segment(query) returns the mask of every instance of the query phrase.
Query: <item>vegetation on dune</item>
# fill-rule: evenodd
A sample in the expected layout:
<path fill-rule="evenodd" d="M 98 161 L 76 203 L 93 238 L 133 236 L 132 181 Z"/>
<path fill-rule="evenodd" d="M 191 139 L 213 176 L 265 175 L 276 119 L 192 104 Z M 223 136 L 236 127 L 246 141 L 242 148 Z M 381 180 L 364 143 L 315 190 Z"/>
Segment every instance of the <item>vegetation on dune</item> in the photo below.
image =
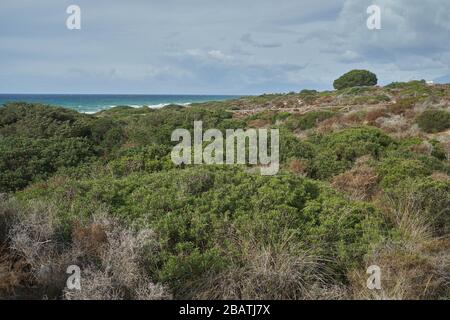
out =
<path fill-rule="evenodd" d="M 417 122 L 421 128 L 426 132 L 430 133 L 434 133 L 444 131 L 450 128 L 450 112 L 442 110 L 427 110 L 420 115 L 417 119 Z"/>
<path fill-rule="evenodd" d="M 386 87 L 353 87 L 331 92 L 307 90 L 297 93 L 268 95 L 194 105 L 190 107 L 170 106 L 161 109 L 117 107 L 90 116 L 61 108 L 23 103 L 10 104 L 0 108 L 0 297 L 86 299 L 168 299 L 172 298 L 229 299 L 449 299 L 450 256 L 448 238 L 450 230 L 450 148 L 447 131 L 450 87 L 417 82 L 391 84 Z M 172 131 L 177 128 L 193 129 L 193 122 L 203 120 L 203 128 L 279 128 L 281 169 L 277 176 L 260 176 L 249 166 L 175 166 L 170 159 Z M 81 292 L 65 289 L 66 267 L 75 264 L 82 268 L 83 282 Z M 376 264 L 382 268 L 382 290 L 366 290 L 366 267 Z"/>

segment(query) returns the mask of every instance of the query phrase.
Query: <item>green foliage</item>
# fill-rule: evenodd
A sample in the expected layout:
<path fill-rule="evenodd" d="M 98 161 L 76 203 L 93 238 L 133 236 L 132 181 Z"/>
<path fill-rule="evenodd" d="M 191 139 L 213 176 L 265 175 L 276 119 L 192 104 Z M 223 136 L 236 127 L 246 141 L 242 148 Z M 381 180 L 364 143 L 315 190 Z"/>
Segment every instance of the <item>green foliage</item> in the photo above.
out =
<path fill-rule="evenodd" d="M 381 179 L 380 185 L 384 188 L 385 191 L 389 191 L 400 186 L 401 189 L 406 187 L 405 181 L 409 181 L 411 179 L 423 179 L 431 175 L 434 171 L 449 172 L 450 168 L 446 164 L 442 162 L 440 158 L 435 156 L 442 156 L 437 152 L 433 152 L 431 156 L 423 154 L 418 154 L 411 151 L 411 147 L 422 143 L 421 139 L 416 138 L 414 139 L 406 139 L 397 144 L 391 146 L 385 151 L 385 156 L 378 164 L 377 169 Z"/>
<path fill-rule="evenodd" d="M 287 130 L 282 128 L 280 131 L 280 161 L 283 163 L 292 158 L 301 159 L 312 159 L 314 156 L 316 151 L 314 145 L 309 142 L 300 140 Z"/>
<path fill-rule="evenodd" d="M 408 82 L 394 82 L 384 87 L 391 90 L 400 92 L 401 96 L 404 97 L 413 96 L 413 97 L 430 95 L 434 90 L 429 86 L 427 84 L 425 80 L 416 80 Z"/>
<path fill-rule="evenodd" d="M 378 129 L 370 127 L 363 127 L 359 128 L 352 128 L 337 132 L 331 133 L 322 137 L 316 137 L 314 142 L 318 144 L 317 156 L 313 159 L 310 173 L 313 178 L 326 179 L 343 172 L 351 167 L 357 158 L 366 155 L 370 155 L 376 159 L 379 158 L 387 147 L 394 143 L 391 138 Z"/>
<path fill-rule="evenodd" d="M 318 184 L 309 180 L 288 175 L 270 177 L 248 174 L 237 168 L 210 167 L 204 168 L 196 167 L 183 170 L 171 170 L 153 173 L 142 173 L 128 176 L 122 179 L 105 178 L 73 181 L 68 181 L 63 185 L 48 186 L 45 197 L 57 203 L 62 221 L 78 220 L 82 217 L 107 206 L 111 214 L 136 227 L 151 226 L 159 236 L 160 256 L 151 274 L 159 280 L 169 283 L 177 296 L 184 296 L 207 272 L 214 273 L 224 269 L 239 255 L 240 246 L 231 235 L 235 234 L 247 241 L 255 241 L 265 246 L 278 246 L 285 242 L 286 236 L 290 237 L 289 247 L 303 248 L 314 253 L 323 254 L 336 262 L 332 268 L 343 275 L 348 267 L 361 260 L 371 241 L 379 238 L 385 231 L 378 212 L 372 206 L 349 202 L 337 195 L 325 190 Z M 31 188 L 21 194 L 22 199 L 45 196 Z M 77 196 L 68 199 L 66 195 L 69 191 Z"/>
<path fill-rule="evenodd" d="M 290 117 L 286 124 L 289 129 L 294 130 L 300 129 L 301 130 L 305 130 L 313 128 L 318 123 L 329 118 L 334 117 L 335 113 L 328 111 L 312 111 L 314 112 L 309 112 L 304 115 L 297 117 L 293 117 L 295 116 Z"/>
<path fill-rule="evenodd" d="M 347 88 L 362 86 L 372 86 L 376 85 L 378 81 L 377 76 L 369 71 L 365 70 L 352 70 L 334 81 L 333 85 L 335 89 L 339 90 Z"/>
<path fill-rule="evenodd" d="M 384 224 L 382 217 L 376 209 L 370 205 L 363 203 L 349 203 L 340 198 L 334 197 L 329 194 L 325 193 L 317 200 L 312 201 L 308 203 L 304 211 L 305 221 L 305 230 L 308 235 L 309 245 L 319 251 L 321 256 L 332 257 L 336 260 L 337 265 L 344 266 L 348 269 L 358 266 L 361 262 L 362 257 L 369 251 L 371 245 L 380 241 L 386 233 L 387 228 Z M 326 242 L 329 246 L 323 246 Z"/>
<path fill-rule="evenodd" d="M 386 101 L 393 94 L 406 111 L 417 99 L 409 91 L 416 87 L 435 95 L 433 89 L 420 82 L 391 85 L 389 89 L 354 87 L 337 92 L 317 92 L 308 90 L 297 93 L 246 97 L 238 100 L 193 105 L 188 108 L 173 105 L 161 109 L 117 107 L 91 115 L 79 114 L 69 110 L 38 105 L 14 104 L 0 109 L 0 192 L 14 192 L 21 205 L 32 205 L 37 200 L 52 204 L 62 236 L 70 235 L 76 225 L 107 215 L 117 218 L 133 229 L 152 229 L 155 233 L 155 247 L 146 259 L 152 262 L 145 266 L 151 279 L 169 286 L 176 298 L 193 298 L 210 281 L 233 273 L 252 269 L 245 252 L 260 250 L 300 257 L 305 252 L 320 259 L 323 276 L 342 281 L 338 285 L 347 284 L 346 275 L 353 269 L 362 270 L 372 246 L 395 234 L 394 225 L 386 224 L 383 216 L 371 202 L 354 202 L 331 188 L 329 182 L 314 181 L 308 178 L 327 180 L 352 168 L 358 158 L 368 155 L 370 165 L 376 168 L 381 182 L 376 187 L 400 204 L 412 198 L 414 207 L 430 222 L 439 236 L 446 236 L 449 230 L 450 186 L 448 181 L 434 181 L 430 176 L 434 171 L 449 172 L 443 144 L 432 140 L 433 150 L 419 148 L 424 138 L 394 140 L 379 129 L 372 127 L 356 127 L 320 134 L 312 130 L 306 139 L 300 140 L 293 131 L 313 128 L 315 124 L 337 113 L 330 111 L 314 111 L 299 117 L 286 112 L 265 111 L 246 118 L 233 117 L 229 109 L 253 106 L 286 106 L 285 101 L 327 102 L 337 97 L 346 104 Z M 189 166 L 175 167 L 170 158 L 173 144 L 170 140 L 172 131 L 177 128 L 193 129 L 193 122 L 203 120 L 203 129 L 216 128 L 221 130 L 245 128 L 251 124 L 280 127 L 280 161 L 285 165 L 291 159 L 299 159 L 309 177 L 303 178 L 284 170 L 275 176 L 264 177 L 243 166 Z M 264 278 L 268 270 L 264 264 Z"/>
<path fill-rule="evenodd" d="M 26 187 L 31 181 L 40 181 L 47 178 L 61 168 L 74 167 L 93 160 L 96 155 L 91 143 L 87 139 L 81 138 L 60 138 L 42 139 L 20 138 L 8 138 L 0 139 L 0 192 L 14 191 Z"/>
<path fill-rule="evenodd" d="M 433 172 L 422 161 L 415 159 L 409 159 L 392 157 L 388 157 L 381 162 L 378 169 L 382 177 L 381 185 L 386 188 L 393 187 L 410 177 L 425 177 L 431 174 Z"/>
<path fill-rule="evenodd" d="M 0 109 L 0 136 L 9 137 L 7 136 L 34 138 L 51 138 L 55 137 L 66 138 L 85 138 L 102 148 L 109 149 L 119 145 L 122 141 L 123 135 L 120 125 L 111 119 L 103 118 L 98 118 L 91 115 L 81 114 L 72 110 L 42 105 L 37 104 L 17 103 L 11 103 Z"/>
<path fill-rule="evenodd" d="M 417 119 L 417 123 L 421 129 L 428 133 L 434 133 L 444 131 L 450 128 L 450 112 L 443 110 L 425 110 Z"/>
<path fill-rule="evenodd" d="M 304 102 L 308 103 L 312 103 L 319 97 L 319 93 L 315 90 L 302 90 L 299 95 L 299 96 Z"/>
<path fill-rule="evenodd" d="M 224 129 L 228 125 L 231 127 L 242 124 L 237 121 L 233 120 L 230 113 L 222 109 L 206 109 L 194 107 L 180 109 L 176 108 L 165 108 L 137 117 L 125 119 L 127 122 L 125 129 L 132 144 L 143 146 L 155 144 L 160 145 L 172 145 L 171 138 L 172 131 L 178 128 L 193 130 L 194 121 L 203 121 L 203 129 L 206 130 L 212 128 Z"/>
<path fill-rule="evenodd" d="M 115 176 L 125 176 L 139 172 L 153 172 L 170 169 L 174 167 L 174 165 L 170 157 L 171 148 L 169 146 L 159 145 L 154 145 L 147 147 L 141 147 L 124 150 L 121 153 L 108 163 L 108 167 Z"/>
<path fill-rule="evenodd" d="M 444 161 L 447 159 L 446 153 L 443 147 L 443 144 L 436 140 L 431 140 L 430 142 L 433 147 L 432 153 L 431 155 L 437 159 Z"/>
<path fill-rule="evenodd" d="M 385 87 L 385 88 L 390 89 L 400 89 L 411 88 L 416 89 L 421 88 L 426 86 L 426 81 L 424 80 L 412 80 L 414 81 L 404 82 L 393 82 L 386 86 Z"/>
<path fill-rule="evenodd" d="M 386 191 L 389 196 L 398 204 L 404 201 L 409 201 L 411 207 L 418 211 L 433 228 L 437 235 L 441 236 L 450 233 L 450 180 L 444 181 L 436 181 L 429 177 L 424 177 L 416 174 L 409 177 L 405 176 L 395 184 L 392 184 Z"/>
<path fill-rule="evenodd" d="M 3 138 L 0 141 L 0 191 L 14 191 L 25 187 L 31 182 L 46 179 L 59 170 L 75 167 L 91 162 L 97 157 L 108 155 L 122 144 L 124 138 L 123 127 L 117 122 L 108 118 L 99 118 L 89 115 L 81 114 L 71 110 L 43 105 L 22 103 L 12 103 L 0 109 L 0 134 Z"/>

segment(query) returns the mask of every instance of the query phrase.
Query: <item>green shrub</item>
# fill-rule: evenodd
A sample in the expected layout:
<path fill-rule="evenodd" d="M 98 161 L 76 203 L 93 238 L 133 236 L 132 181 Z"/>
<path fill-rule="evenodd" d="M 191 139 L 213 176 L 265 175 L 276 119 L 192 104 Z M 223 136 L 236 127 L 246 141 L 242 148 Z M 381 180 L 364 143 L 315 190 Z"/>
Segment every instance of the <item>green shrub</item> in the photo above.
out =
<path fill-rule="evenodd" d="M 310 129 L 314 127 L 318 123 L 334 116 L 335 113 L 328 111 L 312 111 L 314 112 L 309 112 L 304 115 L 297 117 L 290 117 L 286 124 L 290 130 L 298 130 L 296 129 L 305 130 Z"/>
<path fill-rule="evenodd" d="M 393 199 L 395 204 L 401 204 L 406 202 L 410 202 L 410 206 L 426 219 L 423 219 L 434 228 L 434 232 L 439 236 L 447 235 L 450 230 L 450 180 L 444 181 L 438 181 L 434 180 L 430 177 L 422 177 L 415 175 L 415 177 L 406 177 L 394 184 L 385 192 Z"/>
<path fill-rule="evenodd" d="M 280 161 L 283 163 L 292 158 L 303 159 L 312 159 L 315 154 L 315 146 L 308 142 L 300 140 L 291 133 L 285 129 L 280 129 Z"/>
<path fill-rule="evenodd" d="M 392 139 L 377 128 L 366 127 L 360 128 L 352 128 L 337 132 L 331 133 L 319 138 L 314 142 L 318 144 L 317 149 L 317 153 L 315 157 L 312 161 L 310 175 L 315 178 L 321 179 L 325 179 L 341 173 L 348 169 L 350 169 L 354 162 L 357 158 L 366 155 L 370 155 L 377 160 L 389 146 L 394 143 Z"/>
<path fill-rule="evenodd" d="M 228 167 L 196 167 L 183 170 L 171 170 L 162 172 L 133 174 L 122 179 L 107 177 L 77 181 L 67 181 L 62 185 L 49 185 L 45 191 L 45 197 L 57 204 L 61 221 L 78 221 L 82 218 L 107 207 L 110 214 L 137 228 L 151 227 L 158 235 L 159 253 L 149 272 L 154 279 L 169 284 L 176 297 L 192 297 L 206 279 L 206 274 L 212 275 L 220 272 L 240 259 L 241 251 L 240 242 L 235 241 L 237 236 L 244 241 L 255 242 L 262 247 L 282 247 L 291 252 L 301 249 L 332 260 L 333 273 L 345 274 L 347 269 L 362 259 L 371 241 L 375 241 L 384 231 L 377 211 L 371 206 L 350 202 L 331 192 L 325 192 L 319 184 L 306 179 L 289 175 L 266 177 L 246 173 L 238 168 Z M 44 197 L 42 193 L 36 193 L 32 187 L 20 193 L 21 200 Z M 69 198 L 68 193 L 77 195 Z"/>
<path fill-rule="evenodd" d="M 431 174 L 432 170 L 425 165 L 422 161 L 414 159 L 409 159 L 392 157 L 388 157 L 382 161 L 379 165 L 378 170 L 382 177 L 381 184 L 384 188 L 388 188 L 393 187 L 405 180 L 411 177 L 425 177 Z"/>
<path fill-rule="evenodd" d="M 356 202 L 350 203 L 340 198 L 331 196 L 330 194 L 323 194 L 319 201 L 315 200 L 308 203 L 303 213 L 305 217 L 305 226 L 306 240 L 313 249 L 318 251 L 320 256 L 325 256 L 334 259 L 339 267 L 338 272 L 344 270 L 349 270 L 360 265 L 362 259 L 366 253 L 370 251 L 371 246 L 379 242 L 386 234 L 387 228 L 381 215 L 374 207 L 368 204 Z"/>
<path fill-rule="evenodd" d="M 413 97 L 430 95 L 432 92 L 432 87 L 428 86 L 425 80 L 415 80 L 408 82 L 394 82 L 390 84 L 385 87 L 387 89 L 399 91 L 401 97 L 406 97 L 411 96 Z"/>
<path fill-rule="evenodd" d="M 334 81 L 333 85 L 335 89 L 339 90 L 347 88 L 355 87 L 360 86 L 372 86 L 376 85 L 378 81 L 376 75 L 366 70 L 352 70 Z"/>
<path fill-rule="evenodd" d="M 426 110 L 418 117 L 416 121 L 421 129 L 428 133 L 434 133 L 444 131 L 450 128 L 450 112 L 442 110 Z"/>
<path fill-rule="evenodd" d="M 108 118 L 98 118 L 92 115 L 82 114 L 72 110 L 56 107 L 36 104 L 18 103 L 11 103 L 0 109 L 0 135 L 6 137 L 43 138 L 83 138 L 88 140 L 102 153 L 108 153 L 113 149 L 120 146 L 124 139 L 123 129 L 120 123 Z"/>
<path fill-rule="evenodd" d="M 96 153 L 92 145 L 87 139 L 81 138 L 60 138 L 42 139 L 20 138 L 4 138 L 0 140 L 0 192 L 14 191 L 26 187 L 31 181 L 39 181 L 48 178 L 60 168 L 74 167 L 95 160 Z"/>
<path fill-rule="evenodd" d="M 124 176 L 139 172 L 153 172 L 170 169 L 174 167 L 173 163 L 170 156 L 171 149 L 170 146 L 157 145 L 146 147 L 142 147 L 134 148 L 123 151 L 108 163 L 108 167 L 115 176 Z"/>

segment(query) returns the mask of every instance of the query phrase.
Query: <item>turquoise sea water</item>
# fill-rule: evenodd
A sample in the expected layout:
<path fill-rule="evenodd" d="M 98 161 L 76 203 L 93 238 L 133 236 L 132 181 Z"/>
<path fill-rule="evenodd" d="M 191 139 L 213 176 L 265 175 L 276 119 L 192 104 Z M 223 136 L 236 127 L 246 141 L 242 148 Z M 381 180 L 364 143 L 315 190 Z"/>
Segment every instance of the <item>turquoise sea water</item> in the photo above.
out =
<path fill-rule="evenodd" d="M 93 113 L 116 106 L 125 105 L 135 107 L 147 106 L 157 108 L 170 104 L 176 104 L 187 105 L 191 103 L 214 101 L 221 101 L 236 98 L 239 96 L 211 95 L 108 95 L 82 94 L 78 95 L 66 94 L 41 94 L 37 95 L 33 94 L 0 94 L 0 105 L 9 102 L 27 102 L 58 106 L 69 108 L 85 113 Z"/>

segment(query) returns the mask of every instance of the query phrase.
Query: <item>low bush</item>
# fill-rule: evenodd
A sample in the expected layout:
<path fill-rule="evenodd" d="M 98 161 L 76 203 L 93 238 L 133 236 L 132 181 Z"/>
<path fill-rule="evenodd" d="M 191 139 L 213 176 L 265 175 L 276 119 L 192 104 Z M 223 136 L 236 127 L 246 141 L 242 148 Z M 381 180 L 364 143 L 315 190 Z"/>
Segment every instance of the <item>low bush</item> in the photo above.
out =
<path fill-rule="evenodd" d="M 428 133 L 434 133 L 444 131 L 450 128 L 450 112 L 442 110 L 426 110 L 418 117 L 416 121 L 421 129 Z"/>
<path fill-rule="evenodd" d="M 371 199 L 375 192 L 378 184 L 379 177 L 375 169 L 364 163 L 365 164 L 357 164 L 354 168 L 339 175 L 334 177 L 332 180 L 332 184 L 336 189 L 341 191 L 348 195 L 351 199 L 358 200 L 367 200 Z"/>
<path fill-rule="evenodd" d="M 401 158 L 389 157 L 380 162 L 378 167 L 378 171 L 382 177 L 381 181 L 381 185 L 385 188 L 394 187 L 403 181 L 411 177 L 425 177 L 431 174 L 433 170 L 429 168 L 426 164 L 421 161 L 417 159 L 409 159 Z"/>
<path fill-rule="evenodd" d="M 414 97 L 407 97 L 409 98 L 404 98 L 400 99 L 394 104 L 389 107 L 389 111 L 394 114 L 398 115 L 403 114 L 407 111 L 412 109 L 419 100 L 418 98 Z"/>
<path fill-rule="evenodd" d="M 320 122 L 332 117 L 336 114 L 330 111 L 312 111 L 314 112 L 309 112 L 304 115 L 297 117 L 290 117 L 286 124 L 290 130 L 298 130 L 296 129 L 305 130 L 310 129 L 316 126 Z"/>
<path fill-rule="evenodd" d="M 0 192 L 5 192 L 18 190 L 27 186 L 30 182 L 43 180 L 49 177 L 59 169 L 74 167 L 93 161 L 98 154 L 90 142 L 84 138 L 57 138 L 43 139 L 21 138 L 12 138 L 8 137 L 0 140 Z"/>
<path fill-rule="evenodd" d="M 353 128 L 347 129 L 337 132 L 331 133 L 312 141 L 318 143 L 318 150 L 316 155 L 312 162 L 310 175 L 314 178 L 325 179 L 341 173 L 351 168 L 355 160 L 360 157 L 368 154 L 377 160 L 389 146 L 395 142 L 392 139 L 378 129 L 370 127 L 363 127 L 361 128 Z"/>

